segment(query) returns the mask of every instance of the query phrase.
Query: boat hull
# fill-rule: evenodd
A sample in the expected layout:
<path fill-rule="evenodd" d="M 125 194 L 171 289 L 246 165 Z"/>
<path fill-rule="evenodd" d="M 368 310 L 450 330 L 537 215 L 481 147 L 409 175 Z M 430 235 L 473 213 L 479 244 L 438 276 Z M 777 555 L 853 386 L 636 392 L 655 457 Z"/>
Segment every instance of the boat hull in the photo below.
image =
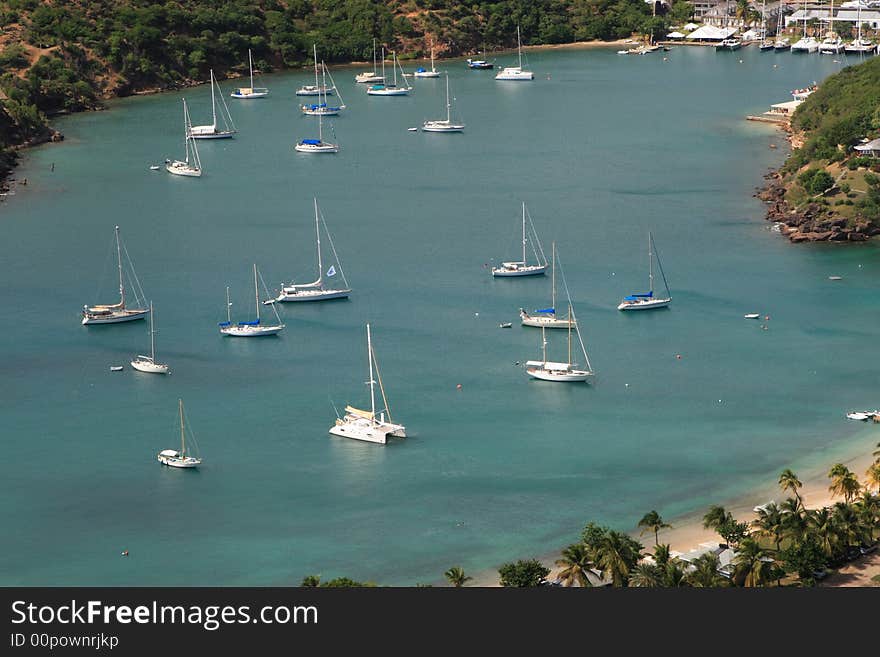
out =
<path fill-rule="evenodd" d="M 167 172 L 174 175 L 189 177 L 201 177 L 202 173 L 201 169 L 192 166 L 184 162 L 178 161 L 171 162 L 167 162 L 165 167 Z"/>
<path fill-rule="evenodd" d="M 493 277 L 514 277 L 540 275 L 545 274 L 547 267 L 546 265 L 533 265 L 514 269 L 499 267 L 501 268 L 493 268 L 492 273 Z"/>
<path fill-rule="evenodd" d="M 413 77 L 422 78 L 439 78 L 441 74 L 437 71 L 425 71 L 421 72 L 417 71 L 413 73 Z"/>
<path fill-rule="evenodd" d="M 136 370 L 146 373 L 165 374 L 169 374 L 169 366 L 166 364 L 156 363 L 147 358 L 142 358 L 131 361 L 131 367 Z"/>
<path fill-rule="evenodd" d="M 391 89 L 387 88 L 381 89 L 373 89 L 371 88 L 367 90 L 367 95 L 380 96 L 404 96 L 408 95 L 410 90 L 405 88 L 395 88 Z"/>
<path fill-rule="evenodd" d="M 276 335 L 282 331 L 285 327 L 284 325 L 266 326 L 235 325 L 237 326 L 222 327 L 219 332 L 223 335 L 231 337 L 263 337 Z"/>
<path fill-rule="evenodd" d="M 629 301 L 625 301 L 620 303 L 617 308 L 618 310 L 623 311 L 649 310 L 666 307 L 671 303 L 671 299 L 647 299 L 649 300 Z"/>
<path fill-rule="evenodd" d="M 573 329 L 577 324 L 577 322 L 549 315 L 545 316 L 537 315 L 534 316 L 527 313 L 521 312 L 521 325 L 526 326 L 551 329 L 567 329 L 570 325 Z"/>
<path fill-rule="evenodd" d="M 362 73 L 355 76 L 355 82 L 361 84 L 370 84 L 383 83 L 385 79 L 381 76 L 377 75 L 373 73 Z"/>
<path fill-rule="evenodd" d="M 339 149 L 339 146 L 331 143 L 323 142 L 319 144 L 308 144 L 301 142 L 295 145 L 294 149 L 298 152 L 314 154 L 338 153 Z"/>
<path fill-rule="evenodd" d="M 462 132 L 465 127 L 463 124 L 454 124 L 450 122 L 442 121 L 427 121 L 423 124 L 422 131 L 426 132 L 443 133 L 447 133 Z"/>
<path fill-rule="evenodd" d="M 236 91 L 230 94 L 231 97 L 238 99 L 256 99 L 265 98 L 270 93 L 267 91 L 256 92 L 248 93 L 243 93 Z"/>
<path fill-rule="evenodd" d="M 91 313 L 83 312 L 82 325 L 96 325 L 120 323 L 144 319 L 149 313 L 148 309 L 127 311 L 128 310 L 107 315 L 95 315 Z"/>
<path fill-rule="evenodd" d="M 592 372 L 576 370 L 559 371 L 549 370 L 537 367 L 531 367 L 526 370 L 528 375 L 535 379 L 554 382 L 588 382 L 589 378 L 593 376 Z"/>
<path fill-rule="evenodd" d="M 312 87 L 307 89 L 305 88 L 300 89 L 295 92 L 295 96 L 307 96 L 311 97 L 325 95 L 335 95 L 335 89 L 331 87 L 323 90 L 319 88 Z"/>
<path fill-rule="evenodd" d="M 275 300 L 279 302 L 308 302 L 347 298 L 351 291 L 350 289 L 338 290 L 310 290 L 306 289 L 293 292 L 287 292 L 283 291 Z"/>
<path fill-rule="evenodd" d="M 302 114 L 309 116 L 338 116 L 343 107 L 312 108 L 308 106 L 301 106 Z"/>
<path fill-rule="evenodd" d="M 158 462 L 159 462 L 170 467 L 181 468 L 195 468 L 201 464 L 201 460 L 193 457 L 177 457 L 165 456 L 160 453 L 157 457 Z"/>
<path fill-rule="evenodd" d="M 519 70 L 511 71 L 504 69 L 494 77 L 495 79 L 501 81 L 531 81 L 535 78 L 532 72 Z"/>
<path fill-rule="evenodd" d="M 190 137 L 194 139 L 204 140 L 215 139 L 226 139 L 231 138 L 235 135 L 235 131 L 220 131 L 212 133 L 205 133 L 201 134 L 191 133 Z"/>

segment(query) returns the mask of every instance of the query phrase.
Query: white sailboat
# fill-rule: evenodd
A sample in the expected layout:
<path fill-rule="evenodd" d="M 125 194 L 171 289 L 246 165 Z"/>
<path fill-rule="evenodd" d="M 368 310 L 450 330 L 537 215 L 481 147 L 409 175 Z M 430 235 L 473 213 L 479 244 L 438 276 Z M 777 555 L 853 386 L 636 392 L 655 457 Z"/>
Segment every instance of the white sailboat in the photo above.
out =
<path fill-rule="evenodd" d="M 120 244 L 119 228 L 117 224 L 115 231 L 119 284 L 120 301 L 115 304 L 100 304 L 93 306 L 83 305 L 81 324 L 86 325 L 94 325 L 118 323 L 144 319 L 150 310 L 144 307 L 144 295 L 130 259 L 126 249 L 126 254 L 133 281 L 133 291 L 136 305 L 141 307 L 128 308 L 126 304 L 126 289 L 121 256 L 122 248 Z"/>
<path fill-rule="evenodd" d="M 250 80 L 250 87 L 241 87 L 236 89 L 230 94 L 232 98 L 243 99 L 256 99 L 266 97 L 269 93 L 268 88 L 262 87 L 254 87 L 252 56 L 251 49 L 248 49 L 249 70 Z"/>
<path fill-rule="evenodd" d="M 201 464 L 202 460 L 201 458 L 191 456 L 187 451 L 186 442 L 186 429 L 183 402 L 179 398 L 179 421 L 180 427 L 181 447 L 179 451 L 170 449 L 164 450 L 158 453 L 157 458 L 158 462 L 171 467 L 182 468 L 194 468 Z"/>
<path fill-rule="evenodd" d="M 377 75 L 376 60 L 376 41 L 374 37 L 373 42 L 373 67 L 371 71 L 367 72 L 363 72 L 356 75 L 355 78 L 356 83 L 367 83 L 371 84 L 376 83 L 380 83 L 384 81 L 384 76 Z"/>
<path fill-rule="evenodd" d="M 522 57 L 520 33 L 520 26 L 517 26 L 518 56 L 519 64 L 515 67 L 505 67 L 495 76 L 495 80 L 523 81 L 534 80 L 534 74 L 530 71 L 523 70 L 522 65 Z"/>
<path fill-rule="evenodd" d="M 329 232 L 318 209 L 317 199 L 314 200 L 317 259 L 317 279 L 311 283 L 282 285 L 280 295 L 274 300 L 280 302 L 321 301 L 348 297 L 351 291 L 344 274 Z M 335 260 L 326 273 L 327 278 L 331 278 L 339 274 L 343 282 L 343 288 L 334 288 L 325 286 L 324 277 L 322 250 L 320 237 L 321 231 L 319 226 L 323 223 Z"/>
<path fill-rule="evenodd" d="M 191 126 L 189 129 L 190 136 L 195 139 L 214 139 L 231 138 L 237 132 L 222 94 L 215 93 L 216 81 L 211 69 L 210 76 L 212 107 L 212 122 L 210 125 L 196 126 Z M 225 129 L 218 129 L 217 122 L 216 97 L 219 95 L 222 104 L 221 117 L 225 125 Z"/>
<path fill-rule="evenodd" d="M 787 37 L 781 37 L 781 31 L 784 21 L 784 14 L 781 2 L 777 9 L 777 25 L 776 38 L 773 44 L 773 48 L 775 52 L 780 52 L 789 50 L 791 46 L 790 41 Z"/>
<path fill-rule="evenodd" d="M 194 138 L 192 134 L 192 128 L 187 108 L 186 102 L 184 97 L 183 102 L 184 119 L 185 149 L 186 153 L 184 161 L 176 160 L 166 159 L 165 164 L 166 171 L 175 175 L 190 177 L 201 177 L 202 173 L 201 164 Z"/>
<path fill-rule="evenodd" d="M 772 50 L 774 49 L 774 45 L 773 41 L 767 38 L 766 9 L 766 0 L 762 0 L 761 17 L 761 39 L 759 45 L 759 50 L 763 52 Z"/>
<path fill-rule="evenodd" d="M 397 72 L 399 67 L 399 63 L 396 57 L 396 52 L 392 52 L 394 79 L 393 83 L 389 84 L 384 82 L 372 85 L 367 90 L 367 95 L 382 96 L 401 96 L 408 95 L 412 88 L 406 81 L 406 77 L 403 73 L 402 68 L 400 69 L 403 80 L 403 86 L 398 86 Z M 383 46 L 382 55 L 382 75 L 384 81 L 385 79 L 385 55 Z"/>
<path fill-rule="evenodd" d="M 824 40 L 820 43 L 818 50 L 819 54 L 838 54 L 844 51 L 844 43 L 840 36 L 834 30 L 834 0 L 831 0 L 829 15 L 829 29 Z"/>
<path fill-rule="evenodd" d="M 434 50 L 432 43 L 430 47 L 431 57 L 431 69 L 426 71 L 423 67 L 419 67 L 413 74 L 416 78 L 436 78 L 440 76 L 440 72 L 435 69 L 434 60 Z"/>
<path fill-rule="evenodd" d="M 278 323 L 274 325 L 261 324 L 260 313 L 260 302 L 257 283 L 257 269 L 254 263 L 253 269 L 254 277 L 255 297 L 256 319 L 252 321 L 246 321 L 233 324 L 231 320 L 231 304 L 229 300 L 229 286 L 226 291 L 227 303 L 227 321 L 219 323 L 220 331 L 222 335 L 233 337 L 259 337 L 276 335 L 285 328 L 273 304 L 272 309 L 275 314 Z"/>
<path fill-rule="evenodd" d="M 332 435 L 381 444 L 386 444 L 389 436 L 406 438 L 405 426 L 393 422 L 390 410 L 378 366 L 372 346 L 370 324 L 366 325 L 368 351 L 370 398 L 371 404 L 369 411 L 358 409 L 349 405 L 345 406 L 345 414 L 342 418 L 338 418 L 329 431 Z M 378 381 L 384 407 L 377 415 L 375 393 L 375 385 Z M 376 377 L 374 381 L 374 368 Z"/>
<path fill-rule="evenodd" d="M 807 36 L 807 25 L 808 21 L 807 12 L 807 2 L 805 0 L 804 5 L 804 14 L 803 35 L 800 40 L 791 45 L 791 52 L 802 52 L 813 53 L 817 51 L 819 47 L 819 42 L 814 36 Z"/>
<path fill-rule="evenodd" d="M 862 4 L 859 0 L 857 11 L 857 38 L 850 43 L 845 45 L 844 50 L 845 54 L 873 54 L 877 48 L 873 42 L 862 37 L 862 25 L 861 16 Z"/>
<path fill-rule="evenodd" d="M 547 261 L 530 217 L 523 201 L 522 208 L 522 260 L 502 262 L 501 267 L 495 267 L 491 270 L 493 277 L 508 277 L 538 275 L 543 275 L 547 268 Z M 529 225 L 529 233 L 533 239 L 531 246 L 537 261 L 536 264 L 529 264 L 527 260 L 526 246 L 529 241 L 526 228 L 527 216 Z"/>
<path fill-rule="evenodd" d="M 319 85 L 318 80 L 318 63 L 316 51 L 316 44 L 313 44 L 313 52 L 315 75 L 315 85 L 304 85 L 298 89 L 294 94 L 298 96 L 323 96 L 332 95 L 336 91 L 335 86 L 327 88 L 326 83 Z"/>
<path fill-rule="evenodd" d="M 548 328 L 569 328 L 573 321 L 571 317 L 558 317 L 556 313 L 556 245 L 553 241 L 552 246 L 551 266 L 552 278 L 552 298 L 550 307 L 534 311 L 533 315 L 520 308 L 521 325 L 525 326 Z"/>
<path fill-rule="evenodd" d="M 317 114 L 319 127 L 319 134 L 317 139 L 311 138 L 304 138 L 295 144 L 294 149 L 299 152 L 315 154 L 330 153 L 338 153 L 339 149 L 338 144 L 328 142 L 323 140 L 323 114 Z"/>
<path fill-rule="evenodd" d="M 151 301 L 150 308 L 150 333 L 151 351 L 150 356 L 140 355 L 130 362 L 131 366 L 135 369 L 142 372 L 149 373 L 165 374 L 169 373 L 169 365 L 160 363 L 155 360 L 155 339 L 154 320 L 153 305 Z"/>
<path fill-rule="evenodd" d="M 301 105 L 301 110 L 305 115 L 316 116 L 335 116 L 339 114 L 341 110 L 346 109 L 341 93 L 336 87 L 332 77 L 323 61 L 321 62 L 322 71 L 322 86 L 327 89 L 326 78 L 330 77 L 332 88 L 336 90 L 336 94 L 339 98 L 339 105 L 333 106 L 329 105 L 326 94 L 319 98 L 317 103 L 307 103 Z"/>
<path fill-rule="evenodd" d="M 447 116 L 445 120 L 426 120 L 421 129 L 426 132 L 442 132 L 446 133 L 453 132 L 462 132 L 465 127 L 463 123 L 454 123 L 451 119 L 451 106 L 449 92 L 449 88 L 448 71 L 445 76 L 446 78 L 446 102 Z"/>
<path fill-rule="evenodd" d="M 671 302 L 671 297 L 664 273 L 653 240 L 652 234 L 649 232 L 648 248 L 649 270 L 649 292 L 640 294 L 636 293 L 626 296 L 618 306 L 618 310 L 624 311 L 653 309 L 668 306 Z M 666 292 L 666 297 L 654 297 L 654 286 L 653 261 L 655 256 L 657 259 L 658 265 L 664 284 Z"/>

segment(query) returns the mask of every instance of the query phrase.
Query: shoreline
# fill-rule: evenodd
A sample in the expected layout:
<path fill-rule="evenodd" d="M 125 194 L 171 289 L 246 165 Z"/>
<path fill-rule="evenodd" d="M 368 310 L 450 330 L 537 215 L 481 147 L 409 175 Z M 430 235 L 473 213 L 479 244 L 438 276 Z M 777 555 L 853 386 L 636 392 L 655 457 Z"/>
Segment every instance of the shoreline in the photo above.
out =
<path fill-rule="evenodd" d="M 873 432 L 869 441 L 866 429 L 853 437 L 868 444 L 867 451 L 849 452 L 822 466 L 814 466 L 797 473 L 804 486 L 798 492 L 807 508 L 814 509 L 829 506 L 841 500 L 833 497 L 829 490 L 828 470 L 836 463 L 842 463 L 851 469 L 861 482 L 865 472 L 874 460 L 872 454 L 880 438 L 880 430 Z M 658 535 L 660 544 L 669 544 L 672 553 L 685 553 L 698 548 L 705 542 L 724 542 L 712 529 L 705 529 L 701 522 L 708 508 L 670 518 L 664 518 L 673 528 L 660 530 Z M 791 494 L 782 492 L 777 482 L 769 481 L 734 497 L 721 499 L 711 504 L 720 504 L 739 521 L 749 522 L 756 517 L 753 507 L 774 500 L 778 504 Z M 828 580 L 822 582 L 821 586 L 870 586 L 871 577 L 880 574 L 880 553 L 850 563 L 829 574 Z M 500 587 L 498 572 L 496 568 L 475 573 L 468 585 L 475 587 Z M 551 571 L 546 581 L 554 580 L 560 570 L 554 563 L 566 545 L 562 545 L 553 553 L 535 557 Z M 643 544 L 645 554 L 652 551 L 650 531 L 642 535 L 636 527 L 622 531 Z M 581 527 L 575 527 L 572 532 L 575 538 L 580 535 Z M 529 556 L 513 556 L 511 560 L 533 558 Z M 633 526 L 637 523 L 639 519 L 633 518 Z M 590 520 L 585 517 L 584 524 Z"/>

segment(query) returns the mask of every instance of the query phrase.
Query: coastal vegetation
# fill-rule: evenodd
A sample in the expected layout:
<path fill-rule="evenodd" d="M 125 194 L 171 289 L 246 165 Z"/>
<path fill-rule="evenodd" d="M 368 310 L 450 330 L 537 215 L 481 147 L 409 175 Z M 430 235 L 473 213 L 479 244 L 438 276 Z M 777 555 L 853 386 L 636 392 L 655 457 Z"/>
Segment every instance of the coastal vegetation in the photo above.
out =
<path fill-rule="evenodd" d="M 862 141 L 880 136 L 880 60 L 875 58 L 861 64 L 847 67 L 826 79 L 794 112 L 791 122 L 794 143 L 798 144 L 783 166 L 760 196 L 771 204 L 768 218 L 786 225 L 786 232 L 792 241 L 861 241 L 880 233 L 880 177 L 880 158 L 865 156 L 855 149 Z"/>
<path fill-rule="evenodd" d="M 54 135 L 47 125 L 51 116 L 100 107 L 103 99 L 155 90 L 179 88 L 207 81 L 211 68 L 220 79 L 246 74 L 248 48 L 252 50 L 258 71 L 304 66 L 308 63 L 313 42 L 327 63 L 370 60 L 374 39 L 403 58 L 425 57 L 432 43 L 440 56 L 454 56 L 515 46 L 517 25 L 521 27 L 523 44 L 534 45 L 627 38 L 635 34 L 661 34 L 673 21 L 686 21 L 692 12 L 691 4 L 678 0 L 666 14 L 655 16 L 644 0 L 505 0 L 466 2 L 451 0 L 197 0 L 188 1 L 111 0 L 6 0 L 0 9 L 0 178 L 16 159 L 11 147 L 47 141 Z"/>

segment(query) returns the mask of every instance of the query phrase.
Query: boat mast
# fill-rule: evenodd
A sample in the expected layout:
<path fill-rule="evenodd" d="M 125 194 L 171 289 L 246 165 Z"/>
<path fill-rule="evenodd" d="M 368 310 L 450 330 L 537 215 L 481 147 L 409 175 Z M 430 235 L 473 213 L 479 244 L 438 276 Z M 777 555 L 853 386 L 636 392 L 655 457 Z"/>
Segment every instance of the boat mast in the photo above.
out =
<path fill-rule="evenodd" d="M 188 115 L 186 103 L 185 98 L 181 100 L 183 100 L 183 106 L 185 131 L 185 160 L 188 165 L 189 163 L 189 144 L 190 134 L 188 122 Z"/>
<path fill-rule="evenodd" d="M 861 40 L 862 31 L 861 16 L 861 0 L 859 0 L 858 4 L 857 19 L 857 45 L 860 46 L 862 45 Z"/>
<path fill-rule="evenodd" d="M 546 348 L 547 344 L 546 337 L 545 326 L 542 325 L 542 360 L 545 367 L 546 367 L 547 358 L 546 357 Z"/>
<path fill-rule="evenodd" d="M 229 293 L 229 286 L 226 286 L 226 295 L 227 317 L 227 323 L 231 324 L 231 305 Z"/>
<path fill-rule="evenodd" d="M 376 51 L 375 47 L 376 43 L 376 40 L 377 39 L 373 38 L 373 74 L 375 77 L 376 69 Z"/>
<path fill-rule="evenodd" d="M 571 339 L 572 323 L 571 318 L 572 312 L 572 308 L 569 302 L 568 311 L 568 363 L 571 367 L 572 361 L 571 349 L 572 343 Z"/>
<path fill-rule="evenodd" d="M 526 228 L 525 219 L 526 213 L 525 204 L 523 201 L 522 206 L 522 262 L 525 267 L 526 261 Z"/>
<path fill-rule="evenodd" d="M 551 305 L 552 311 L 555 316 L 556 298 L 556 290 L 555 267 L 556 263 L 555 246 L 555 240 L 552 243 L 552 265 L 551 269 L 552 275 L 552 301 Z"/>
<path fill-rule="evenodd" d="M 517 29 L 518 45 L 519 65 L 520 70 L 522 67 L 521 40 L 520 39 L 520 27 L 518 24 Z"/>
<path fill-rule="evenodd" d="M 831 0 L 830 6 L 829 23 L 829 31 L 828 38 L 832 38 L 834 34 L 833 21 L 834 23 L 834 0 Z M 859 6 L 861 6 L 861 0 L 859 0 Z"/>
<path fill-rule="evenodd" d="M 250 78 L 251 90 L 253 93 L 253 79 L 252 56 L 250 47 L 248 51 L 249 55 L 249 70 Z"/>
<path fill-rule="evenodd" d="M 368 322 L 367 327 L 368 350 L 369 372 L 369 379 L 371 402 L 371 411 L 374 421 L 375 419 L 375 398 L 374 391 L 373 368 L 373 357 L 371 341 L 370 326 Z"/>
<path fill-rule="evenodd" d="M 766 40 L 766 17 L 765 13 L 766 5 L 766 0 L 762 0 L 762 8 L 761 12 L 762 20 L 762 39 L 761 43 L 763 44 Z"/>
<path fill-rule="evenodd" d="M 318 277 L 317 281 L 321 286 L 323 274 L 322 256 L 320 239 L 319 218 L 317 200 L 318 199 L 314 198 L 316 233 L 317 251 L 317 257 Z"/>
<path fill-rule="evenodd" d="M 150 325 L 151 347 L 151 361 L 155 363 L 155 348 L 154 339 L 155 333 L 153 323 L 154 323 L 153 304 L 151 300 L 150 307 Z"/>
<path fill-rule="evenodd" d="M 211 86 L 212 104 L 212 124 L 216 131 L 216 110 L 215 103 L 214 84 L 214 80 L 213 71 L 211 68 L 210 75 Z"/>
<path fill-rule="evenodd" d="M 119 228 L 118 224 L 115 228 L 117 254 L 119 281 L 119 288 L 121 300 L 120 303 L 120 308 L 124 310 L 125 308 L 125 293 L 123 273 L 121 259 L 121 255 L 119 235 Z"/>
<path fill-rule="evenodd" d="M 384 46 L 383 44 L 382 51 L 382 71 L 383 85 L 385 81 L 385 53 Z"/>
<path fill-rule="evenodd" d="M 448 72 L 446 72 L 446 97 L 447 117 L 446 122 L 451 124 L 451 107 L 449 99 L 449 91 Z M 432 71 L 433 69 L 433 58 L 432 60 Z"/>
<path fill-rule="evenodd" d="M 316 44 L 313 44 L 314 70 L 315 68 L 315 86 L 318 87 L 318 70 L 317 61 L 316 48 Z M 319 93 L 319 103 L 320 101 L 320 91 Z"/>
<path fill-rule="evenodd" d="M 392 51 L 393 61 L 394 83 L 394 87 L 397 87 L 397 66 L 396 51 Z"/>
<path fill-rule="evenodd" d="M 806 38 L 807 34 L 807 19 L 808 21 L 807 12 L 807 0 L 805 0 L 804 5 L 804 15 L 803 34 L 803 38 Z"/>
<path fill-rule="evenodd" d="M 649 246 L 648 250 L 649 262 L 649 292 L 653 294 L 653 266 L 652 243 L 652 236 L 649 231 Z"/>
<path fill-rule="evenodd" d="M 260 311 L 259 306 L 260 306 L 258 290 L 257 283 L 257 270 L 255 262 L 253 266 L 255 289 L 255 295 L 256 317 L 258 322 L 260 318 Z"/>
<path fill-rule="evenodd" d="M 185 457 L 185 434 L 184 425 L 183 406 L 182 399 L 179 399 L 179 414 L 181 437 L 181 457 Z"/>
<path fill-rule="evenodd" d="M 432 68 L 431 71 L 435 73 L 434 57 L 434 53 L 433 42 L 431 42 L 431 64 Z M 447 75 L 447 81 L 448 79 L 448 73 Z"/>

